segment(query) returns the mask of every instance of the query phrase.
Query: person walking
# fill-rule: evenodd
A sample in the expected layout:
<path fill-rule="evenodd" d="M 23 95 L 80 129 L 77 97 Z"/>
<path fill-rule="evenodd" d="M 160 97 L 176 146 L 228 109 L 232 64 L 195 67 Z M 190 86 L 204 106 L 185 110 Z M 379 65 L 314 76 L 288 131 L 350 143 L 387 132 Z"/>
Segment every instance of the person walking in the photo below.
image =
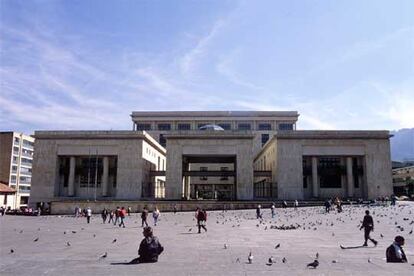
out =
<path fill-rule="evenodd" d="M 153 235 L 153 231 L 151 227 L 145 227 L 143 231 L 144 239 L 141 241 L 138 252 L 139 257 L 132 260 L 129 264 L 149 263 L 153 263 L 158 261 L 158 259 L 159 255 L 163 252 L 164 248 L 163 247 L 160 243 L 158 239 L 158 238 Z"/>
<path fill-rule="evenodd" d="M 201 233 L 201 228 L 203 228 L 207 233 L 206 222 L 207 218 L 207 214 L 205 210 L 203 208 L 202 210 L 198 208 L 197 207 L 196 217 L 197 219 L 198 233 Z"/>
<path fill-rule="evenodd" d="M 142 223 L 142 227 L 144 227 L 144 224 L 148 227 L 147 219 L 148 215 L 148 211 L 146 207 L 144 207 L 142 212 L 141 215 Z"/>
<path fill-rule="evenodd" d="M 114 221 L 114 217 L 115 213 L 112 209 L 109 213 L 109 217 L 108 224 L 112 222 L 113 224 L 115 220 Z"/>
<path fill-rule="evenodd" d="M 271 208 L 271 217 L 274 218 L 275 214 L 275 205 L 276 204 L 272 203 Z"/>
<path fill-rule="evenodd" d="M 118 221 L 119 221 L 120 213 L 121 210 L 120 207 L 117 207 L 115 211 L 115 218 L 114 225 L 117 225 Z"/>
<path fill-rule="evenodd" d="M 258 205 L 256 209 L 256 218 L 258 219 L 262 219 L 261 206 L 262 205 Z"/>
<path fill-rule="evenodd" d="M 369 210 L 366 210 L 365 213 L 366 214 L 364 217 L 363 222 L 360 228 L 361 231 L 364 227 L 364 235 L 365 241 L 363 245 L 364 246 L 368 246 L 367 241 L 370 240 L 375 246 L 379 243 L 378 242 L 370 237 L 370 232 L 373 231 L 374 231 L 374 222 L 372 217 L 370 214 Z"/>
<path fill-rule="evenodd" d="M 178 213 L 177 212 L 177 206 L 178 205 L 174 204 L 173 209 L 174 214 Z"/>
<path fill-rule="evenodd" d="M 153 214 L 154 226 L 156 226 L 160 215 L 160 212 L 158 208 L 156 206 L 155 209 L 153 211 L 152 216 Z"/>
<path fill-rule="evenodd" d="M 396 236 L 393 243 L 386 250 L 386 261 L 392 263 L 404 263 L 408 262 L 407 259 L 406 255 L 402 247 L 405 243 L 405 239 L 401 236 Z"/>
<path fill-rule="evenodd" d="M 105 207 L 102 211 L 101 216 L 102 216 L 103 224 L 107 223 L 106 222 L 107 217 L 108 213 L 107 209 Z"/>
<path fill-rule="evenodd" d="M 330 212 L 331 204 L 329 200 L 325 200 L 324 207 L 325 205 L 325 212 L 328 213 Z"/>
<path fill-rule="evenodd" d="M 298 206 L 298 202 L 296 199 L 294 202 L 294 210 L 297 210 Z"/>
<path fill-rule="evenodd" d="M 283 208 L 287 208 L 288 206 L 287 202 L 285 201 L 283 201 L 282 206 Z"/>
<path fill-rule="evenodd" d="M 122 207 L 119 212 L 120 222 L 119 226 L 120 228 L 122 224 L 123 228 L 125 228 L 124 220 L 126 216 L 127 213 L 125 208 L 123 207 Z"/>
<path fill-rule="evenodd" d="M 92 215 L 92 211 L 90 207 L 87 207 L 86 211 L 85 211 L 88 225 L 90 222 L 90 220 Z"/>

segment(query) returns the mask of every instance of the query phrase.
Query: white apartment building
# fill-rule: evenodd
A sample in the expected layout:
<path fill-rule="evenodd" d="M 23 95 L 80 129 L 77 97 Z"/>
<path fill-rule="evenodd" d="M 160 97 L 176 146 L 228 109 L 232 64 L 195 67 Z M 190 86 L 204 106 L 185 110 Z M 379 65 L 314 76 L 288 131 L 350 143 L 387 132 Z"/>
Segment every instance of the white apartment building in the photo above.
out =
<path fill-rule="evenodd" d="M 27 206 L 29 199 L 31 187 L 32 169 L 34 146 L 34 140 L 31 136 L 16 132 L 0 132 L 0 181 L 12 188 L 16 190 L 14 198 L 10 199 L 5 205 L 14 209 Z"/>

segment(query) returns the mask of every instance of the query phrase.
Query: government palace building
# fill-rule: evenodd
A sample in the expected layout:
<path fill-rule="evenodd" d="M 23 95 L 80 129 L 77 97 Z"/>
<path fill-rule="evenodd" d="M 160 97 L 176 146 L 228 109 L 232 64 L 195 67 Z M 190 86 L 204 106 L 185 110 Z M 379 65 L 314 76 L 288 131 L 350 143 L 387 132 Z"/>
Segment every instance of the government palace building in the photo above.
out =
<path fill-rule="evenodd" d="M 259 200 L 322 200 L 336 196 L 349 199 L 371 199 L 392 194 L 392 175 L 390 155 L 390 135 L 388 131 L 309 130 L 297 130 L 296 125 L 299 115 L 296 111 L 140 111 L 131 113 L 132 130 L 126 131 L 35 131 L 35 139 L 32 183 L 30 202 L 33 206 L 40 202 L 78 201 L 87 200 L 95 201 L 198 200 L 248 201 Z"/>

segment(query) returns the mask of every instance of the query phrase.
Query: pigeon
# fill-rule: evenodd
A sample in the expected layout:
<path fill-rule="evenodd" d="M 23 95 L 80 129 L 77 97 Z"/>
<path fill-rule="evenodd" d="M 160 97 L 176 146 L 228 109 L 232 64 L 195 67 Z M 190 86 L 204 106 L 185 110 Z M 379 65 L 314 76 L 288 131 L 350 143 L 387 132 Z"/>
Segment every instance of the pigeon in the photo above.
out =
<path fill-rule="evenodd" d="M 224 249 L 227 249 L 228 247 L 228 245 L 226 244 L 224 244 Z"/>
<path fill-rule="evenodd" d="M 410 236 L 413 232 L 413 229 L 409 232 Z"/>
<path fill-rule="evenodd" d="M 369 257 L 368 259 L 368 263 L 372 263 L 371 259 Z"/>
<path fill-rule="evenodd" d="M 14 253 L 14 249 L 10 249 L 10 254 Z"/>
<path fill-rule="evenodd" d="M 384 238 L 383 234 L 381 232 L 380 237 L 383 238 Z"/>
<path fill-rule="evenodd" d="M 237 258 L 236 261 L 236 263 L 240 263 L 240 258 Z"/>
<path fill-rule="evenodd" d="M 96 234 L 93 234 L 94 239 L 96 236 Z"/>
<path fill-rule="evenodd" d="M 103 254 L 100 258 L 102 259 L 107 257 L 107 252 L 104 253 L 106 254 Z"/>
<path fill-rule="evenodd" d="M 111 242 L 114 243 L 118 240 L 116 239 L 115 239 Z"/>
<path fill-rule="evenodd" d="M 317 251 L 316 255 L 316 259 L 319 259 L 319 253 Z"/>
<path fill-rule="evenodd" d="M 38 238 L 36 238 L 32 241 L 35 242 L 36 242 L 40 239 Z"/>
<path fill-rule="evenodd" d="M 285 263 L 287 262 L 287 259 L 284 257 L 283 256 L 282 262 Z"/>
<path fill-rule="evenodd" d="M 76 231 L 72 231 L 73 234 L 78 233 Z"/>
<path fill-rule="evenodd" d="M 63 234 L 66 234 L 66 231 L 64 231 Z"/>
<path fill-rule="evenodd" d="M 71 245 L 69 241 L 65 244 L 67 244 L 67 246 L 71 246 Z"/>
<path fill-rule="evenodd" d="M 311 263 L 307 264 L 307 267 L 313 267 L 311 268 L 317 269 L 315 268 L 319 265 L 319 261 L 316 259 Z"/>
<path fill-rule="evenodd" d="M 253 257 L 251 250 L 249 253 L 248 259 L 248 263 L 251 264 L 253 260 L 254 256 Z"/>
<path fill-rule="evenodd" d="M 188 232 L 191 232 L 192 230 L 192 228 L 189 228 Z"/>
<path fill-rule="evenodd" d="M 332 263 L 337 263 L 339 261 L 335 260 L 332 260 Z"/>
<path fill-rule="evenodd" d="M 22 231 L 21 229 L 19 233 L 23 233 L 23 229 Z"/>
<path fill-rule="evenodd" d="M 276 262 L 275 261 L 272 255 L 268 260 L 268 263 L 272 264 Z"/>
<path fill-rule="evenodd" d="M 276 245 L 275 248 L 276 249 L 278 249 L 280 247 L 280 243 Z"/>

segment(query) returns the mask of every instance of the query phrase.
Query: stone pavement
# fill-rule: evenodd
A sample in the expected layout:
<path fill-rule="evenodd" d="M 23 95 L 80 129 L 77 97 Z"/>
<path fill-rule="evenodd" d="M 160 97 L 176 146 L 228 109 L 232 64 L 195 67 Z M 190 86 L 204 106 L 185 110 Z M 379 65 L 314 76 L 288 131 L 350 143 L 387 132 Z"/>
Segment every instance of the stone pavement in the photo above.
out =
<path fill-rule="evenodd" d="M 193 213 L 163 213 L 158 226 L 153 229 L 165 249 L 156 264 L 115 265 L 111 263 L 126 262 L 137 256 L 137 249 L 142 238 L 142 231 L 139 214 L 134 214 L 126 220 L 126 228 L 103 224 L 99 216 L 94 216 L 90 225 L 86 224 L 86 219 L 63 216 L 28 217 L 5 216 L 0 218 L 0 275 L 253 275 L 414 275 L 414 234 L 408 234 L 414 227 L 414 202 L 400 202 L 398 207 L 370 207 L 376 224 L 372 237 L 379 241 L 379 245 L 375 247 L 342 250 L 338 245 L 354 246 L 363 244 L 363 231 L 359 231 L 358 227 L 366 207 L 345 206 L 343 213 L 324 214 L 321 207 L 277 209 L 277 217 L 272 220 L 268 209 L 264 211 L 264 219 L 262 223 L 255 219 L 255 210 L 249 210 L 221 212 L 217 211 L 208 213 L 207 231 L 197 235 Z M 405 249 L 409 264 L 386 264 L 385 259 L 385 250 L 399 233 L 406 238 Z M 301 228 L 294 230 L 275 230 L 273 226 L 292 225 L 300 224 Z M 320 264 L 317 269 L 306 268 L 306 264 L 313 261 L 318 252 Z M 251 250 L 254 257 L 252 265 L 247 263 L 247 256 Z M 274 257 L 275 263 L 270 266 L 265 264 L 270 256 Z M 108 256 L 103 259 L 99 258 L 106 252 Z M 282 258 L 286 258 L 286 262 L 282 264 Z M 404 227 L 403 232 L 397 226 Z M 280 248 L 274 248 L 280 242 Z"/>

